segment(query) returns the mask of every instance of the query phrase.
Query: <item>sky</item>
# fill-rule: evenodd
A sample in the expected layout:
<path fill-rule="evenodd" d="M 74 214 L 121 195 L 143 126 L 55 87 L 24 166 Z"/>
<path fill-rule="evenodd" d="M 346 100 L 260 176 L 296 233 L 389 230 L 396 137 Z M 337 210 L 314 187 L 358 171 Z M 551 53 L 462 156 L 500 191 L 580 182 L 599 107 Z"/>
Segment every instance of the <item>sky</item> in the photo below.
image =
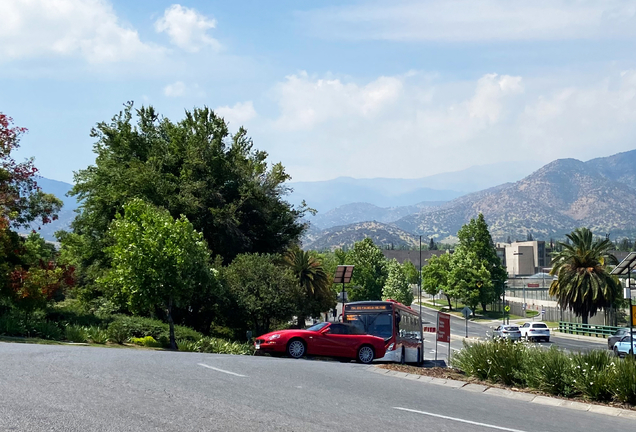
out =
<path fill-rule="evenodd" d="M 344 176 L 359 178 L 415 178 L 498 162 L 551 161 L 558 158 L 592 159 L 636 148 L 636 2 L 613 0 L 420 0 L 360 1 L 258 0 L 232 1 L 94 0 L 0 0 L 0 111 L 14 118 L 15 124 L 30 129 L 22 140 L 18 158 L 34 157 L 42 176 L 72 183 L 73 173 L 94 163 L 92 127 L 115 116 L 129 100 L 137 106 L 150 105 L 175 122 L 182 118 L 186 109 L 208 106 L 224 117 L 233 131 L 245 125 L 257 148 L 269 152 L 271 162 L 282 162 L 294 181 L 319 181 Z"/>

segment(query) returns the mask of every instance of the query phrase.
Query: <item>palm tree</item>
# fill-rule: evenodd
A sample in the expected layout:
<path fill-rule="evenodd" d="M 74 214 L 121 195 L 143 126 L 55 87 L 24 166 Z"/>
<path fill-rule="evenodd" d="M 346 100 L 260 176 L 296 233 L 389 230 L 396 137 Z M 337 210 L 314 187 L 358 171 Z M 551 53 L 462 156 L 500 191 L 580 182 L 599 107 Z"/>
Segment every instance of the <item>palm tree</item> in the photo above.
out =
<path fill-rule="evenodd" d="M 557 275 L 557 279 L 552 282 L 548 294 L 557 298 L 560 306 L 570 308 L 577 316 L 581 316 L 584 324 L 588 324 L 588 317 L 596 314 L 599 308 L 606 308 L 613 304 L 618 295 L 619 289 L 619 283 L 617 279 L 611 276 L 607 270 L 605 265 L 618 264 L 615 256 L 609 253 L 611 242 L 607 239 L 593 241 L 592 232 L 586 228 L 577 228 L 571 233 L 566 235 L 566 243 L 557 242 L 557 246 L 562 247 L 561 251 L 553 255 L 551 275 Z"/>
<path fill-rule="evenodd" d="M 335 297 L 331 289 L 331 279 L 324 270 L 321 262 L 315 258 L 308 252 L 302 250 L 296 245 L 288 250 L 283 256 L 283 265 L 291 269 L 298 279 L 299 283 L 305 294 L 305 302 L 300 306 L 299 324 L 304 323 L 305 316 L 317 316 L 321 312 L 328 310 L 335 305 Z"/>

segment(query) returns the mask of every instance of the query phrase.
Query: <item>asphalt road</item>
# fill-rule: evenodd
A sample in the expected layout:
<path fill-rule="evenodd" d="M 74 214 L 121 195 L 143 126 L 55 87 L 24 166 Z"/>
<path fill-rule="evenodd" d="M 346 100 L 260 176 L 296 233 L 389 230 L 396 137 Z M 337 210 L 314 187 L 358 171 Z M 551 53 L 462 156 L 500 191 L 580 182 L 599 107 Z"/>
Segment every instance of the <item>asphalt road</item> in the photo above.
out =
<path fill-rule="evenodd" d="M 5 431 L 267 431 L 409 431 L 480 432 L 493 431 L 530 432 L 547 431 L 570 432 L 609 430 L 616 431 L 633 431 L 636 427 L 635 420 L 546 406 L 371 373 L 366 366 L 336 362 L 283 359 L 267 357 L 237 356 L 91 347 L 0 343 L 0 430 Z"/>
<path fill-rule="evenodd" d="M 536 345 L 546 348 L 554 346 L 573 352 L 583 352 L 595 349 L 607 349 L 607 343 L 606 339 L 591 340 L 585 337 L 576 338 L 571 336 L 563 336 L 553 331 L 549 343 L 539 343 Z M 463 339 L 466 335 L 466 320 L 457 316 L 451 315 L 451 337 L 452 335 L 451 348 L 453 352 L 463 347 Z M 495 324 L 490 324 L 468 321 L 468 338 L 486 338 L 486 332 L 491 331 L 490 326 Z M 425 334 L 425 360 L 435 359 L 435 339 L 434 334 Z M 437 311 L 433 309 L 422 307 L 422 316 L 423 322 L 429 322 L 432 326 L 436 326 L 436 321 Z M 437 347 L 438 360 L 442 360 L 447 361 L 448 345 L 439 343 Z M 413 305 L 412 308 L 417 310 L 417 305 Z"/>

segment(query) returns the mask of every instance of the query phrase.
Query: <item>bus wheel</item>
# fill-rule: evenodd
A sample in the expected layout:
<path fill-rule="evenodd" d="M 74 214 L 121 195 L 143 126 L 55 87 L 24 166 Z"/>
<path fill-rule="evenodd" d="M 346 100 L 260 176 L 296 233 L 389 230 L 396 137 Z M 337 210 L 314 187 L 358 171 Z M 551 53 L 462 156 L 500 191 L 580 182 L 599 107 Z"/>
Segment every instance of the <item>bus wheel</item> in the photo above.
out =
<path fill-rule="evenodd" d="M 422 366 L 423 363 L 422 358 L 421 348 L 418 348 L 417 351 L 417 360 L 416 365 L 418 366 Z"/>
<path fill-rule="evenodd" d="M 406 364 L 405 352 L 405 348 L 403 347 L 402 346 L 401 355 L 400 364 Z"/>

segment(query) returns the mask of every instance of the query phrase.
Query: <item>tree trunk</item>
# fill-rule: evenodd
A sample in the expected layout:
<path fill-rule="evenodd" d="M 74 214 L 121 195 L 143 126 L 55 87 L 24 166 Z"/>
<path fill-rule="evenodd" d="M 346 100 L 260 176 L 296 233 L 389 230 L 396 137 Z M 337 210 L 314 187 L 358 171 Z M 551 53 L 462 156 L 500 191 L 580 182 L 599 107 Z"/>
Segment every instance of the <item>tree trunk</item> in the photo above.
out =
<path fill-rule="evenodd" d="M 445 295 L 447 299 L 449 307 L 449 310 L 452 310 L 452 306 L 451 299 L 449 295 Z"/>
<path fill-rule="evenodd" d="M 582 323 L 584 324 L 588 324 L 588 315 L 589 314 L 585 313 L 583 314 L 582 315 Z"/>
<path fill-rule="evenodd" d="M 174 350 L 177 350 L 178 348 L 176 343 L 174 327 L 174 323 L 172 315 L 172 297 L 169 297 L 168 305 L 167 310 L 167 317 L 169 325 L 169 330 L 170 348 Z"/>
<path fill-rule="evenodd" d="M 484 312 L 487 312 L 487 304 L 482 302 L 481 305 Z"/>

